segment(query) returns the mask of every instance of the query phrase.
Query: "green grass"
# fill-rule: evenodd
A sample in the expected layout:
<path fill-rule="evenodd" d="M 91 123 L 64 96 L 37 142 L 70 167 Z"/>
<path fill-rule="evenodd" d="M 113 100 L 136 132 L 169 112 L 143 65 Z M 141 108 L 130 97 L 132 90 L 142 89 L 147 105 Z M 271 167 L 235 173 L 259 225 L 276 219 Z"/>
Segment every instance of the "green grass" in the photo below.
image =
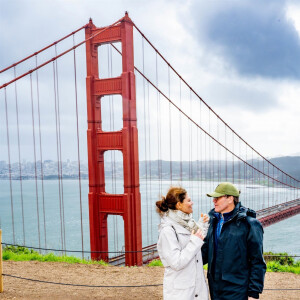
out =
<path fill-rule="evenodd" d="M 298 262 L 294 265 L 281 265 L 279 262 L 275 261 L 271 261 L 267 263 L 267 271 L 270 272 L 287 272 L 291 273 L 300 274 L 300 262 Z"/>
<path fill-rule="evenodd" d="M 3 260 L 24 261 L 29 261 L 52 262 L 62 262 L 71 263 L 92 264 L 107 265 L 109 264 L 101 260 L 99 261 L 81 259 L 77 257 L 71 256 L 61 255 L 63 256 L 58 256 L 52 253 L 46 254 L 41 254 L 31 249 L 31 250 L 27 248 L 18 246 L 19 247 L 11 246 L 6 246 L 3 250 Z"/>
<path fill-rule="evenodd" d="M 266 252 L 268 253 L 264 253 L 264 255 L 282 255 L 277 257 L 273 256 L 268 257 L 264 256 L 267 264 L 267 271 L 270 272 L 287 272 L 291 273 L 300 274 L 300 261 L 294 261 L 296 260 L 292 257 L 285 257 L 284 255 L 289 255 L 286 253 L 278 253 Z M 160 260 L 156 259 L 151 261 L 148 265 L 149 266 L 163 266 Z M 207 270 L 207 265 L 208 264 L 204 265 L 204 269 Z"/>

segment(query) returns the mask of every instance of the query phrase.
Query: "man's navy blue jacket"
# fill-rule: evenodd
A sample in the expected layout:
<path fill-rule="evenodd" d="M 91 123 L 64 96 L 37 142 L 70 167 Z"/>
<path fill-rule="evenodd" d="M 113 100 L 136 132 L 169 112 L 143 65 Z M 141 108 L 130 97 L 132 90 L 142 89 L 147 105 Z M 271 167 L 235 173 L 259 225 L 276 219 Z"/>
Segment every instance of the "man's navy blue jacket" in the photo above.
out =
<path fill-rule="evenodd" d="M 263 289 L 264 278 L 266 270 L 266 265 L 263 258 L 263 229 L 261 224 L 256 218 L 256 214 L 254 211 L 244 207 L 238 202 L 229 220 L 224 222 L 218 242 L 217 252 L 214 254 L 214 230 L 218 221 L 215 215 L 215 210 L 213 209 L 209 212 L 210 220 L 210 225 L 202 249 L 203 264 L 208 263 L 208 278 L 211 297 L 214 300 L 243 300 L 249 297 L 258 298 Z"/>

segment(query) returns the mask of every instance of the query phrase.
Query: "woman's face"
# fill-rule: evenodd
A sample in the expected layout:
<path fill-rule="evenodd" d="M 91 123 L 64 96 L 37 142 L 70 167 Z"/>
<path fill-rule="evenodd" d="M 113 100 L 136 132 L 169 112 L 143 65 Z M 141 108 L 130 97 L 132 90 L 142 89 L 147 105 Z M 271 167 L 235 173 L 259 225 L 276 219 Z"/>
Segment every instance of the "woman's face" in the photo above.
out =
<path fill-rule="evenodd" d="M 193 207 L 192 209 L 193 203 L 191 199 L 187 193 L 186 196 L 183 202 L 179 202 L 176 204 L 176 208 L 187 214 L 189 214 L 193 212 Z"/>

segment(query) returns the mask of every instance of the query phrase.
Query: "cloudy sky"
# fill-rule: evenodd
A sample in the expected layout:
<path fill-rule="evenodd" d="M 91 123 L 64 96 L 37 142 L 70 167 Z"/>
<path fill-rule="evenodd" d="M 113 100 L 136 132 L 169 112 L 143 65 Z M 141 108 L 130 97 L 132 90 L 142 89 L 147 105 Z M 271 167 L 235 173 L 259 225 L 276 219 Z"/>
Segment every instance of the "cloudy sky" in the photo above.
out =
<path fill-rule="evenodd" d="M 264 156 L 269 157 L 300 154 L 300 5 L 298 1 L 256 0 L 235 1 L 163 0 L 146 1 L 142 0 L 84 0 L 18 0 L 0 0 L 1 5 L 0 16 L 0 70 L 18 60 L 49 44 L 87 23 L 91 16 L 95 25 L 100 27 L 111 24 L 123 16 L 125 11 L 129 12 L 130 17 L 162 54 L 205 101 L 219 115 L 244 139 Z M 87 118 L 84 112 L 81 119 Z M 1 107 L 3 112 L 3 93 Z"/>

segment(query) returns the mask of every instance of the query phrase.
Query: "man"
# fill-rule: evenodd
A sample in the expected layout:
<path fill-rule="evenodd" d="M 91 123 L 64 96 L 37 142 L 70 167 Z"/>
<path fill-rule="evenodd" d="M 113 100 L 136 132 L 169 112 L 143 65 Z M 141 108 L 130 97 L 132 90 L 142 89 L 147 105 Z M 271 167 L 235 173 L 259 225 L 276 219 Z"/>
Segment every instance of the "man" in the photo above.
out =
<path fill-rule="evenodd" d="M 213 198 L 214 208 L 209 212 L 210 222 L 209 229 L 202 248 L 203 265 L 208 263 L 208 271 L 207 275 L 212 300 L 243 300 L 258 299 L 263 289 L 264 278 L 266 270 L 266 266 L 263 256 L 263 229 L 261 224 L 256 218 L 256 214 L 253 210 L 243 207 L 239 201 L 239 191 L 232 183 L 224 182 L 218 185 L 213 193 L 206 195 Z"/>

